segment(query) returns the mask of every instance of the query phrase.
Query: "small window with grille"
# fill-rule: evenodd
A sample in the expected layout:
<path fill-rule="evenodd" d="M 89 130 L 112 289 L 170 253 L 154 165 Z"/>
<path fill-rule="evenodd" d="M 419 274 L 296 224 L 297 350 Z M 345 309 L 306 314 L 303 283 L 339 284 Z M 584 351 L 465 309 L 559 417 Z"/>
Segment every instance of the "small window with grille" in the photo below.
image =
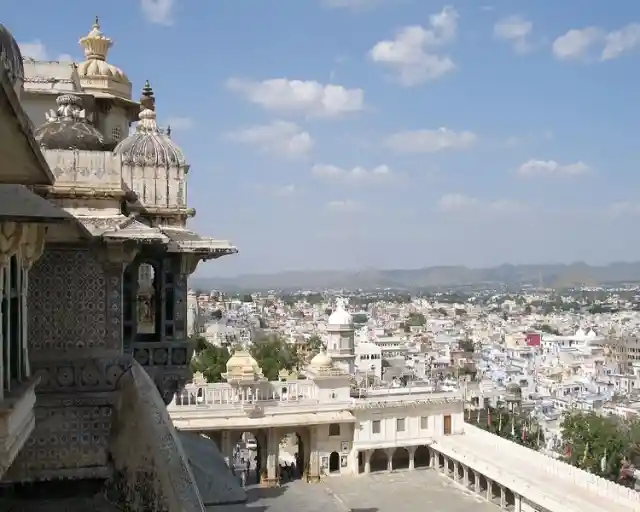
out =
<path fill-rule="evenodd" d="M 122 136 L 122 132 L 120 127 L 114 127 L 112 130 L 111 135 L 112 141 L 117 142 L 121 141 Z"/>

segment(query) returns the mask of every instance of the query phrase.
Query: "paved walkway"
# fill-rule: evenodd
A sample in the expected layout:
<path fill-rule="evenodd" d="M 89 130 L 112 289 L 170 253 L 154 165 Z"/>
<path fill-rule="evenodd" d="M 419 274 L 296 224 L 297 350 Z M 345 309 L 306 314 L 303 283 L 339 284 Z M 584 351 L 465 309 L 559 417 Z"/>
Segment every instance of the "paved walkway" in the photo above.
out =
<path fill-rule="evenodd" d="M 488 503 L 456 485 L 447 478 L 428 469 L 394 473 L 383 473 L 353 477 L 326 477 L 321 484 L 309 484 L 299 481 L 287 484 L 278 489 L 249 488 L 247 505 L 211 507 L 207 510 L 211 512 L 298 512 L 413 512 L 423 510 L 429 510 L 435 512 L 498 512 L 498 507 Z"/>

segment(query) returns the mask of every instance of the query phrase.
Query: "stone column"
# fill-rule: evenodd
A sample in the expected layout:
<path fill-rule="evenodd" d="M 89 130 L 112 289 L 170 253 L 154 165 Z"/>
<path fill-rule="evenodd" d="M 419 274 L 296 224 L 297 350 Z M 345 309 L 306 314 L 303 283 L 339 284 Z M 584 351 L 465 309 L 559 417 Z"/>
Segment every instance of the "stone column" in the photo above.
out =
<path fill-rule="evenodd" d="M 453 463 L 453 478 L 455 482 L 458 482 L 459 480 L 459 462 L 454 460 Z"/>
<path fill-rule="evenodd" d="M 387 457 L 387 471 L 391 472 L 392 470 L 393 472 L 393 455 L 395 451 L 395 449 L 385 449 L 385 450 Z"/>
<path fill-rule="evenodd" d="M 369 474 L 371 470 L 370 459 L 371 459 L 372 451 L 367 449 L 364 453 L 364 472 L 365 474 Z"/>
<path fill-rule="evenodd" d="M 22 267 L 23 273 L 22 278 L 21 309 L 22 334 L 21 338 L 22 358 L 22 362 L 24 373 L 24 377 L 28 378 L 31 374 L 28 350 L 28 295 L 29 273 L 33 265 L 42 255 L 45 243 L 46 228 L 41 225 L 34 224 L 29 226 L 22 249 Z"/>
<path fill-rule="evenodd" d="M 469 486 L 469 469 L 467 466 L 463 465 L 463 484 L 467 489 Z"/>
<path fill-rule="evenodd" d="M 309 457 L 308 480 L 309 482 L 316 483 L 320 482 L 320 459 L 317 446 L 318 433 L 317 426 L 309 426 Z"/>
<path fill-rule="evenodd" d="M 506 491 L 504 486 L 501 486 L 500 489 L 500 505 L 501 509 L 505 509 L 506 507 Z"/>
<path fill-rule="evenodd" d="M 486 491 L 486 500 L 491 503 L 493 495 L 492 490 L 492 486 L 493 482 L 490 479 L 486 478 L 486 482 L 487 486 Z"/>
<path fill-rule="evenodd" d="M 25 228 L 25 224 L 10 222 L 0 222 L 0 301 L 4 298 L 6 273 L 9 266 L 11 258 L 19 249 L 24 240 Z M 5 393 L 5 375 L 10 369 L 4 368 L 3 361 L 3 355 L 11 348 L 7 346 L 8 340 L 3 340 L 2 328 L 0 328 L 0 401 L 4 399 Z M 0 326 L 2 325 L 2 312 L 0 309 Z M 10 360 L 10 356 L 6 359 Z"/>
<path fill-rule="evenodd" d="M 474 471 L 474 492 L 479 495 L 481 491 L 480 482 L 480 476 L 478 472 Z"/>
<path fill-rule="evenodd" d="M 279 483 L 278 467 L 279 457 L 279 444 L 280 440 L 278 436 L 278 432 L 276 428 L 271 428 L 268 430 L 267 451 L 267 459 L 266 478 L 260 483 L 266 487 L 277 487 Z"/>
<path fill-rule="evenodd" d="M 514 493 L 514 512 L 522 512 L 522 498 L 521 496 Z"/>
<path fill-rule="evenodd" d="M 436 457 L 435 450 L 431 449 L 433 448 L 428 448 L 429 454 L 429 467 L 433 469 L 436 469 Z"/>
<path fill-rule="evenodd" d="M 415 468 L 415 458 L 414 460 L 416 448 L 415 446 L 408 448 L 409 458 L 409 470 L 414 470 Z"/>
<path fill-rule="evenodd" d="M 231 469 L 233 462 L 233 444 L 230 431 L 226 430 L 221 432 L 221 450 L 224 460 Z"/>

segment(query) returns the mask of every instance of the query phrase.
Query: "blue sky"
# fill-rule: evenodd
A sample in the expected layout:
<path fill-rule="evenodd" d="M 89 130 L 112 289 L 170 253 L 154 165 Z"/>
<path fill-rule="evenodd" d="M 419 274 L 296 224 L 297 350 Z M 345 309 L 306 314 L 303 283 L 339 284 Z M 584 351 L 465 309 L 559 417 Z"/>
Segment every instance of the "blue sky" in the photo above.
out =
<path fill-rule="evenodd" d="M 173 134 L 190 161 L 189 203 L 198 210 L 191 226 L 205 234 L 234 241 L 241 253 L 200 266 L 200 276 L 315 268 L 391 268 L 449 264 L 480 266 L 507 263 L 638 260 L 640 252 L 639 144 L 640 2 L 589 0 L 467 0 L 449 4 L 428 0 L 158 0 L 70 1 L 64 3 L 23 0 L 6 9 L 3 20 L 27 52 L 54 59 L 63 54 L 82 59 L 77 40 L 89 31 L 94 16 L 99 15 L 103 32 L 115 41 L 108 60 L 126 71 L 137 91 L 148 77 L 156 93 L 159 119 L 174 126 Z"/>

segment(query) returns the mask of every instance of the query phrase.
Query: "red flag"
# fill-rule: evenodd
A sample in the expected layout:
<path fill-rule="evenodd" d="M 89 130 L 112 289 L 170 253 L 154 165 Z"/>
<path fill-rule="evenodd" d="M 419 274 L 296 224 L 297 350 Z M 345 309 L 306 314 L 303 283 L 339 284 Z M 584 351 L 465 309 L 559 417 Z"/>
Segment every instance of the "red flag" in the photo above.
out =
<path fill-rule="evenodd" d="M 527 425 L 523 424 L 522 429 L 522 441 L 525 442 L 526 440 L 526 426 Z"/>
<path fill-rule="evenodd" d="M 572 454 L 572 448 L 570 444 L 566 444 L 564 450 L 564 457 L 567 458 L 571 458 Z"/>

